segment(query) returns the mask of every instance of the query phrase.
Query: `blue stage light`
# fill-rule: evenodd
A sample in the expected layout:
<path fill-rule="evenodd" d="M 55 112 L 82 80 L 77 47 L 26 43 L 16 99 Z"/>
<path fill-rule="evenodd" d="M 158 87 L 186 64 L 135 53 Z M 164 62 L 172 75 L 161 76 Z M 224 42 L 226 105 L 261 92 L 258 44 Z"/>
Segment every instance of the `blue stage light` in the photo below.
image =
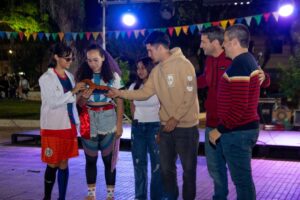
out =
<path fill-rule="evenodd" d="M 285 3 L 281 5 L 278 11 L 280 16 L 286 17 L 291 15 L 294 11 L 294 4 L 292 3 Z"/>
<path fill-rule="evenodd" d="M 127 26 L 131 26 L 135 25 L 137 20 L 135 16 L 131 13 L 127 13 L 123 15 L 122 18 L 122 22 Z"/>

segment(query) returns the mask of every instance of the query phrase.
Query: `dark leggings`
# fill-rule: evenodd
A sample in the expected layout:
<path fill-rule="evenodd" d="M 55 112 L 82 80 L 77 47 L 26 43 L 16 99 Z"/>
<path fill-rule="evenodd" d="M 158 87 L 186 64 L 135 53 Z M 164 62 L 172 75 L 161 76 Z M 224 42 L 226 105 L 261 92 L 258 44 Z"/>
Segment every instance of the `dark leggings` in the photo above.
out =
<path fill-rule="evenodd" d="M 97 173 L 97 162 L 98 156 L 93 157 L 86 154 L 85 153 L 86 161 L 86 169 L 85 167 L 86 172 L 86 176 L 87 184 L 94 184 L 96 183 Z M 105 175 L 106 185 L 115 185 L 116 173 L 116 169 L 113 170 L 113 172 L 111 172 L 111 167 L 112 153 L 107 156 L 103 157 L 102 158 L 105 168 Z"/>

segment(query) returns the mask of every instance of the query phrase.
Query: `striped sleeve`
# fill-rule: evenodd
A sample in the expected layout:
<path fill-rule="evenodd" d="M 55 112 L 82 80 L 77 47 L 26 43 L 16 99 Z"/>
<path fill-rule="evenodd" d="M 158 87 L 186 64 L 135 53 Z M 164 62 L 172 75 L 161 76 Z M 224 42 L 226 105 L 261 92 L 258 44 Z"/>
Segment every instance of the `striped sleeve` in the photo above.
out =
<path fill-rule="evenodd" d="M 226 80 L 220 86 L 224 88 L 220 90 L 220 96 L 224 97 L 220 103 L 218 112 L 222 116 L 221 119 L 221 123 L 218 127 L 219 132 L 223 133 L 225 128 L 230 129 L 231 129 L 236 126 L 241 119 L 243 115 L 246 111 L 248 102 L 249 89 L 250 77 L 246 76 L 241 76 L 229 78 L 227 74 L 224 74 L 223 78 Z M 230 102 L 229 104 L 230 108 L 225 108 L 225 106 L 228 106 L 228 102 Z"/>

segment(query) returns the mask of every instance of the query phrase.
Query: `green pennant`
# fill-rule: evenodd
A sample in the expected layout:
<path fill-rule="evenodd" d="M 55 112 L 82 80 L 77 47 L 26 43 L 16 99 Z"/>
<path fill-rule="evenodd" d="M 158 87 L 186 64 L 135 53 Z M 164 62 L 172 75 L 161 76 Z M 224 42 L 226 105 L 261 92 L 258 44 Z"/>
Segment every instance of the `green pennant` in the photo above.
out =
<path fill-rule="evenodd" d="M 260 25 L 262 17 L 262 14 L 254 16 L 253 16 L 256 21 L 257 25 Z"/>
<path fill-rule="evenodd" d="M 159 30 L 162 32 L 166 33 L 167 29 L 168 28 L 160 28 Z"/>
<path fill-rule="evenodd" d="M 58 33 L 51 33 L 51 35 L 54 41 L 56 41 L 58 37 Z"/>
<path fill-rule="evenodd" d="M 80 40 L 82 40 L 84 38 L 85 34 L 84 32 L 80 32 L 79 35 Z"/>
<path fill-rule="evenodd" d="M 11 32 L 11 36 L 13 39 L 17 39 L 18 37 L 18 32 Z"/>
<path fill-rule="evenodd" d="M 210 22 L 205 22 L 207 23 L 203 23 L 203 27 L 206 28 L 207 28 L 212 26 Z"/>

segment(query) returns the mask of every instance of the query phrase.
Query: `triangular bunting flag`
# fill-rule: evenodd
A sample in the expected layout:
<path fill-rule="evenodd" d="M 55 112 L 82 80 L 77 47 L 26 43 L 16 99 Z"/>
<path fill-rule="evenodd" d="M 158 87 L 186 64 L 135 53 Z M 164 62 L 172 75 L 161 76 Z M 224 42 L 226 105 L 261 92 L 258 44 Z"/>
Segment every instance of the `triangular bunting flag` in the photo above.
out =
<path fill-rule="evenodd" d="M 24 33 L 23 32 L 19 32 L 18 34 L 21 41 L 22 41 L 24 37 Z"/>
<path fill-rule="evenodd" d="M 264 13 L 263 16 L 266 23 L 268 21 L 271 14 L 272 13 Z"/>
<path fill-rule="evenodd" d="M 207 22 L 203 24 L 203 27 L 206 28 L 211 27 L 211 23 L 209 22 Z"/>
<path fill-rule="evenodd" d="M 273 12 L 273 14 L 272 12 L 273 16 L 278 23 L 279 16 L 279 13 L 277 12 Z"/>
<path fill-rule="evenodd" d="M 219 26 L 220 24 L 220 22 L 218 21 L 214 21 L 216 22 L 211 22 L 212 26 Z"/>
<path fill-rule="evenodd" d="M 252 16 L 248 16 L 250 17 L 245 17 L 246 24 L 249 26 L 250 26 L 252 18 Z"/>
<path fill-rule="evenodd" d="M 195 28 L 196 30 L 196 25 L 190 25 L 189 28 L 191 33 L 194 34 Z"/>
<path fill-rule="evenodd" d="M 115 31 L 116 40 L 117 39 L 118 39 L 120 35 L 120 31 Z"/>
<path fill-rule="evenodd" d="M 182 26 L 183 33 L 184 32 L 187 36 L 188 32 L 189 26 Z"/>
<path fill-rule="evenodd" d="M 51 33 L 52 38 L 55 42 L 57 40 L 58 34 L 59 33 Z"/>
<path fill-rule="evenodd" d="M 199 31 L 200 32 L 201 32 L 203 28 L 203 24 L 198 24 L 196 25 Z"/>
<path fill-rule="evenodd" d="M 27 41 L 29 41 L 31 34 L 32 33 L 26 32 L 25 31 L 24 36 L 25 36 Z"/>
<path fill-rule="evenodd" d="M 12 38 L 17 39 L 19 34 L 18 32 L 12 32 L 11 35 Z"/>
<path fill-rule="evenodd" d="M 33 39 L 35 41 L 36 41 L 38 33 L 34 32 L 36 33 L 32 33 Z"/>
<path fill-rule="evenodd" d="M 11 36 L 11 32 L 6 32 L 6 35 L 9 40 Z"/>
<path fill-rule="evenodd" d="M 175 28 L 175 32 L 178 37 L 180 33 L 182 28 L 181 26 L 176 26 L 178 27 L 173 27 Z"/>
<path fill-rule="evenodd" d="M 72 32 L 72 37 L 75 42 L 77 39 L 77 37 L 78 33 L 76 32 Z"/>
<path fill-rule="evenodd" d="M 92 32 L 93 38 L 94 40 L 98 40 L 97 39 L 99 35 L 99 32 Z"/>
<path fill-rule="evenodd" d="M 140 30 L 134 30 L 133 33 L 134 31 L 134 35 L 136 39 L 138 38 Z"/>
<path fill-rule="evenodd" d="M 84 40 L 83 39 L 85 35 L 85 33 L 84 32 L 80 32 L 79 35 L 80 40 Z"/>
<path fill-rule="evenodd" d="M 45 35 L 48 41 L 49 41 L 50 37 L 51 34 L 49 33 L 45 33 Z"/>
<path fill-rule="evenodd" d="M 40 32 L 39 31 L 38 36 L 39 40 L 42 41 L 44 36 L 44 33 Z"/>
<path fill-rule="evenodd" d="M 59 32 L 58 34 L 60 41 L 62 41 L 64 37 L 64 33 L 63 32 Z"/>
<path fill-rule="evenodd" d="M 159 31 L 166 33 L 167 29 L 168 28 L 160 28 Z"/>
<path fill-rule="evenodd" d="M 142 36 L 145 36 L 146 29 L 142 29 L 141 32 Z"/>
<path fill-rule="evenodd" d="M 127 36 L 129 39 L 132 33 L 132 31 L 130 30 L 128 31 L 127 32 Z"/>
<path fill-rule="evenodd" d="M 174 31 L 174 27 L 168 27 L 168 32 L 171 37 L 172 37 Z"/>
<path fill-rule="evenodd" d="M 262 17 L 262 14 L 254 16 L 255 22 L 256 20 L 257 25 L 260 25 Z"/>
<path fill-rule="evenodd" d="M 241 22 L 245 19 L 243 18 L 237 18 L 236 21 L 237 24 L 243 23 Z"/>
<path fill-rule="evenodd" d="M 91 36 L 91 32 L 85 32 L 86 39 L 89 40 Z"/>
<path fill-rule="evenodd" d="M 234 24 L 236 20 L 237 19 L 229 19 L 228 21 L 230 26 L 234 25 Z"/>
<path fill-rule="evenodd" d="M 125 31 L 121 31 L 120 34 L 123 40 L 125 38 L 126 34 L 126 32 Z"/>
<path fill-rule="evenodd" d="M 5 35 L 5 32 L 1 31 L 0 32 L 0 38 L 3 39 L 4 39 Z"/>
<path fill-rule="evenodd" d="M 224 29 L 226 29 L 228 22 L 228 20 L 222 20 L 221 22 L 220 20 L 221 27 Z"/>
<path fill-rule="evenodd" d="M 72 40 L 73 37 L 71 32 L 67 32 L 66 34 L 65 32 L 64 38 L 67 42 Z"/>

